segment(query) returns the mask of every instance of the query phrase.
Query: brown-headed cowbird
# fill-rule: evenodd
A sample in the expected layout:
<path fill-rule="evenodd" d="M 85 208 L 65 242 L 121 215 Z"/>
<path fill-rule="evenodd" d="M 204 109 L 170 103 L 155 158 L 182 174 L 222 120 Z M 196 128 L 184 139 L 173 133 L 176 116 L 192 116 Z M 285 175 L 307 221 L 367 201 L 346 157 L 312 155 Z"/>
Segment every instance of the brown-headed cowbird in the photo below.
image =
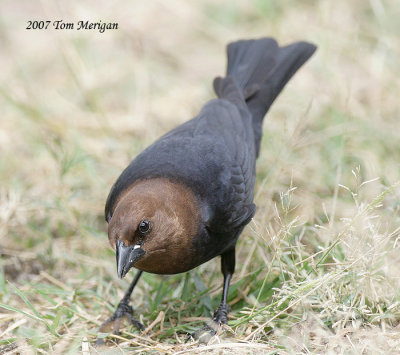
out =
<path fill-rule="evenodd" d="M 123 278 L 132 267 L 139 270 L 137 274 L 114 314 L 103 326 L 114 323 L 114 331 L 118 333 L 120 317 L 127 315 L 138 328 L 144 327 L 133 318 L 133 311 L 129 303 L 131 293 L 143 271 L 158 274 L 174 274 L 188 271 L 220 255 L 223 278 L 222 301 L 212 317 L 216 325 L 226 324 L 228 311 L 227 298 L 229 284 L 235 268 L 235 247 L 242 230 L 254 215 L 257 206 L 253 204 L 256 160 L 260 150 L 263 118 L 273 102 L 288 81 L 313 53 L 317 47 L 309 43 L 299 42 L 281 48 L 271 37 L 254 40 L 240 40 L 227 46 L 228 61 L 226 77 L 214 79 L 214 88 L 218 98 L 207 102 L 197 116 L 174 129 L 160 138 L 136 157 L 122 173 L 113 186 L 108 197 L 105 208 L 109 242 L 116 251 L 118 277 Z M 214 335 L 215 329 L 207 325 L 204 329 Z"/>

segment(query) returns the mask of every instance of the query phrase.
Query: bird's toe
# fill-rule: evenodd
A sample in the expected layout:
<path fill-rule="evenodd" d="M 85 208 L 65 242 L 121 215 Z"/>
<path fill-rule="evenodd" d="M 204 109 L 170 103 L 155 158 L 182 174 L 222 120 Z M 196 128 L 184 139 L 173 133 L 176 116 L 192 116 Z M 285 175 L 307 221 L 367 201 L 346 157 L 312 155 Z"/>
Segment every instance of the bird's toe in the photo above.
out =
<path fill-rule="evenodd" d="M 100 326 L 99 331 L 103 333 L 112 331 L 116 336 L 120 333 L 119 331 L 122 326 L 124 320 L 126 320 L 131 324 L 135 326 L 139 330 L 143 330 L 145 329 L 144 325 L 134 318 L 133 313 L 133 309 L 128 303 L 124 302 L 120 302 L 116 310 L 113 315 L 109 318 Z M 97 339 L 95 344 L 98 346 L 104 344 L 104 339 Z"/>
<path fill-rule="evenodd" d="M 214 313 L 213 318 L 209 321 L 200 329 L 190 334 L 186 340 L 187 341 L 193 339 L 197 341 L 201 344 L 206 344 L 210 341 L 213 336 L 215 336 L 220 329 L 223 325 L 227 324 L 228 314 L 231 308 L 225 303 L 221 303 L 220 305 Z"/>

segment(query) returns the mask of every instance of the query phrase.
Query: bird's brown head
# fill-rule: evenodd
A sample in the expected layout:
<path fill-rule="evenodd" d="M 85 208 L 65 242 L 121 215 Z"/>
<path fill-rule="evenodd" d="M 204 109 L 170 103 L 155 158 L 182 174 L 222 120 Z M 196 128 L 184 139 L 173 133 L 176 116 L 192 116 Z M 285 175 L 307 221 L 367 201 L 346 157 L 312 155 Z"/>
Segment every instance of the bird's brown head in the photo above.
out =
<path fill-rule="evenodd" d="M 138 181 L 122 194 L 117 203 L 108 226 L 108 235 L 111 246 L 116 249 L 117 257 L 117 269 L 119 277 L 123 278 L 132 266 L 144 271 L 161 274 L 172 274 L 186 271 L 193 267 L 196 258 L 192 245 L 193 239 L 197 233 L 199 226 L 199 212 L 198 203 L 192 191 L 184 185 L 162 178 L 151 179 Z"/>

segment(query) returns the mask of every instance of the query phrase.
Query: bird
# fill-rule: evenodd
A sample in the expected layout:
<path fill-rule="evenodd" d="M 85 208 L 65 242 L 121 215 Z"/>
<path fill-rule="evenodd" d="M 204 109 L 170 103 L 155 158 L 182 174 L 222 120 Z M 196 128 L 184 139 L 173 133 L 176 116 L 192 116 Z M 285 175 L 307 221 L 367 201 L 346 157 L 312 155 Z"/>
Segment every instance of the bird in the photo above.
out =
<path fill-rule="evenodd" d="M 113 315 L 103 323 L 99 330 L 112 326 L 115 334 L 119 332 L 121 319 L 126 317 L 139 329 L 144 329 L 143 325 L 133 317 L 133 309 L 130 303 L 130 297 L 143 272 L 159 274 L 176 274 L 186 272 L 216 257 L 221 257 L 221 269 L 223 277 L 221 301 L 212 318 L 213 327 L 208 323 L 192 336 L 197 340 L 205 334 L 214 336 L 218 327 L 227 323 L 230 309 L 227 300 L 230 282 L 235 269 L 235 249 L 239 236 L 255 214 L 254 194 L 256 171 L 256 160 L 260 152 L 263 120 L 271 105 L 293 75 L 312 55 L 318 47 L 302 40 L 282 47 L 272 38 L 237 40 L 227 45 L 227 68 L 225 77 L 216 77 L 212 83 L 217 97 L 204 104 L 198 115 L 168 132 L 145 149 L 131 161 L 112 186 L 105 205 L 105 218 L 108 225 L 108 237 L 110 245 L 116 250 L 117 274 L 121 279 L 133 268 L 138 270 L 134 278 Z"/>

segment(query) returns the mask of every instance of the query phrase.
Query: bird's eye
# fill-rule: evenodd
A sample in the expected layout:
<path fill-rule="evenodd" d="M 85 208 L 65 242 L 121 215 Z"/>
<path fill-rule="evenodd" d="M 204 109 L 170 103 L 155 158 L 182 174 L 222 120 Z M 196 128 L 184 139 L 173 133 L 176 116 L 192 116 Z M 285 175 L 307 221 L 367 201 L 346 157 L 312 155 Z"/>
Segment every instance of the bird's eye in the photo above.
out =
<path fill-rule="evenodd" d="M 149 232 L 151 228 L 151 226 L 150 221 L 146 220 L 144 220 L 139 224 L 138 229 L 141 234 L 145 234 Z"/>

